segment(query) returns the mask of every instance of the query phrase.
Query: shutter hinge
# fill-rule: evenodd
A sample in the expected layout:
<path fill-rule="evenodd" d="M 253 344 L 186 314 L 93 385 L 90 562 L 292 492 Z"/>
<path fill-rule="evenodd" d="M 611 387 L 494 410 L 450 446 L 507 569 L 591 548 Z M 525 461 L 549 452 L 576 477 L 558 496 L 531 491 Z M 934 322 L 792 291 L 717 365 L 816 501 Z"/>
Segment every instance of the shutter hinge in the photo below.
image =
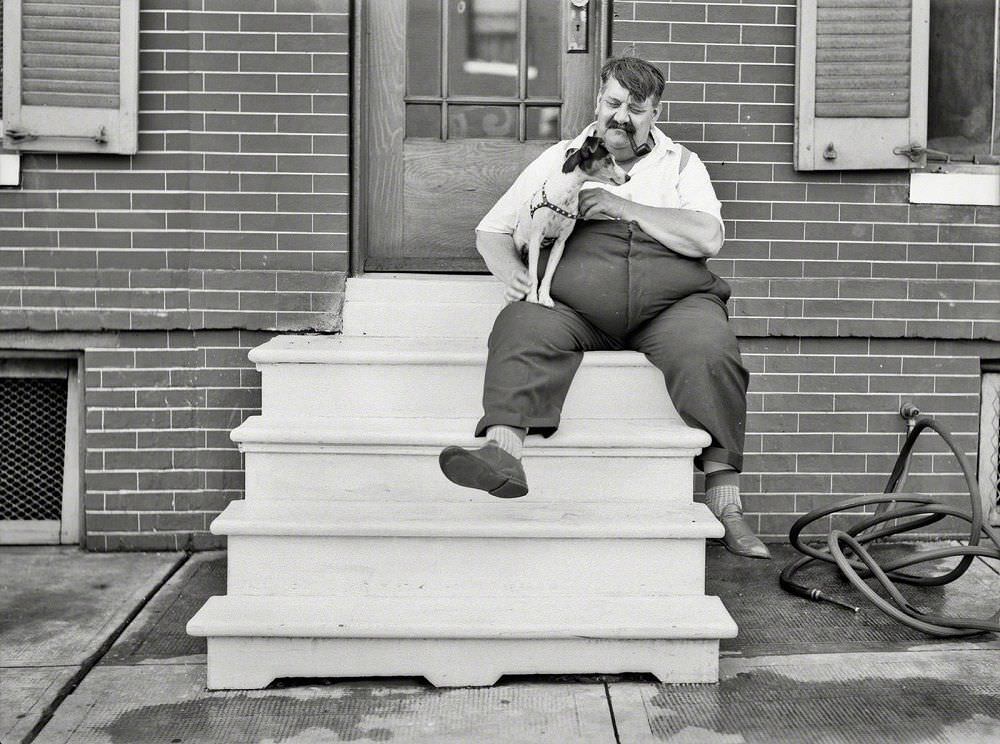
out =
<path fill-rule="evenodd" d="M 96 135 L 39 135 L 28 131 L 17 129 L 9 129 L 5 130 L 4 135 L 15 142 L 35 141 L 41 137 L 48 138 L 75 139 L 83 139 L 93 141 L 99 144 L 108 144 L 108 139 L 105 127 L 102 126 Z"/>
<path fill-rule="evenodd" d="M 929 149 L 919 144 L 913 143 L 907 146 L 893 148 L 893 154 L 900 155 L 905 155 L 912 162 L 916 162 L 920 160 L 922 156 L 926 155 L 928 159 L 950 162 L 951 157 L 948 153 L 937 150 Z"/>

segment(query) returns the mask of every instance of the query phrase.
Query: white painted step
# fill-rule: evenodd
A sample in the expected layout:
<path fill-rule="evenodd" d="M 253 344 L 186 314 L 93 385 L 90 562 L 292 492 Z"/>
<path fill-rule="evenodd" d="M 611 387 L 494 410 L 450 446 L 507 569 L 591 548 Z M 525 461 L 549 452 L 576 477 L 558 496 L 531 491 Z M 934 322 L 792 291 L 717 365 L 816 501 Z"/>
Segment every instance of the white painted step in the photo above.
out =
<path fill-rule="evenodd" d="M 397 274 L 370 274 L 362 277 L 352 277 L 347 280 L 343 321 L 343 334 L 355 336 L 486 338 L 497 314 L 504 304 L 502 284 L 491 276 Z"/>
<path fill-rule="evenodd" d="M 721 537 L 724 529 L 703 504 L 644 504 L 603 501 L 567 503 L 496 499 L 485 495 L 475 502 L 456 503 L 344 501 L 326 503 L 294 500 L 265 503 L 232 502 L 212 524 L 212 533 L 229 536 L 228 592 L 238 595 L 281 595 L 408 596 L 559 595 L 582 600 L 599 595 L 704 594 L 705 538 Z"/>
<path fill-rule="evenodd" d="M 406 338 L 309 335 L 276 337 L 251 351 L 249 356 L 262 374 L 262 411 L 265 416 L 324 416 L 481 416 L 484 373 L 487 353 L 486 341 L 478 338 Z M 586 352 L 565 402 L 562 418 L 667 418 L 681 421 L 668 396 L 662 374 L 639 353 L 632 351 Z"/>
<path fill-rule="evenodd" d="M 547 674 L 651 672 L 664 682 L 713 682 L 718 676 L 718 639 L 736 636 L 737 628 L 719 598 L 702 596 L 591 597 L 582 602 L 569 602 L 563 597 L 448 597 L 259 597 L 229 596 L 211 598 L 186 626 L 189 634 L 208 637 L 208 686 L 212 689 L 259 689 L 279 677 L 423 676 L 437 686 L 492 685 L 502 674 Z"/>
<path fill-rule="evenodd" d="M 413 500 L 413 494 L 431 494 L 435 500 L 469 500 L 470 490 L 450 483 L 439 471 L 438 456 L 442 447 L 453 444 L 477 448 L 483 440 L 472 437 L 475 419 L 383 418 L 311 418 L 273 420 L 255 415 L 231 433 L 245 455 L 246 493 L 248 501 L 296 499 L 315 500 Z M 706 433 L 667 420 L 626 420 L 580 420 L 569 422 L 550 438 L 528 437 L 524 460 L 530 491 L 524 498 L 550 500 L 601 498 L 623 501 L 691 501 L 693 457 L 710 441 Z"/>

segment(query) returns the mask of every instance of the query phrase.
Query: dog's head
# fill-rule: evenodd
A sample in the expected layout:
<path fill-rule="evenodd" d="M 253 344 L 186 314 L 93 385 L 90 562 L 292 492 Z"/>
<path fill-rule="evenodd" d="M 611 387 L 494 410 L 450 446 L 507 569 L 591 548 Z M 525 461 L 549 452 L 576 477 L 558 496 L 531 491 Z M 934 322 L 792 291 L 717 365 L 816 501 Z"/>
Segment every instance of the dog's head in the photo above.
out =
<path fill-rule="evenodd" d="M 571 148 L 567 151 L 566 156 L 562 169 L 563 173 L 570 173 L 578 168 L 587 174 L 589 180 L 617 185 L 621 185 L 629 180 L 629 176 L 617 163 L 614 157 L 607 149 L 602 138 L 595 136 L 588 136 L 579 149 Z"/>

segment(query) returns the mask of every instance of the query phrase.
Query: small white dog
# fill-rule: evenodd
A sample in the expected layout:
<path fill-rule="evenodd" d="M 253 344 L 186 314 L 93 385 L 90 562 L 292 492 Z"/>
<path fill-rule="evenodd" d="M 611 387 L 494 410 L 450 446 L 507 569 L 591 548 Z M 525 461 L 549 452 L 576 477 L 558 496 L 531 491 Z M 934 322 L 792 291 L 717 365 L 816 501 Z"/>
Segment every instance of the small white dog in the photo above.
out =
<path fill-rule="evenodd" d="M 551 175 L 520 209 L 514 233 L 515 244 L 523 250 L 526 245 L 528 253 L 528 271 L 531 281 L 531 289 L 525 298 L 529 302 L 539 303 L 551 308 L 554 304 L 550 294 L 552 278 L 577 218 L 578 195 L 584 183 L 590 181 L 620 185 L 628 181 L 629 177 L 606 148 L 601 137 L 589 136 L 580 148 L 567 150 L 566 159 L 559 172 Z M 554 240 L 543 279 L 538 281 L 538 265 L 541 246 L 547 240 Z"/>

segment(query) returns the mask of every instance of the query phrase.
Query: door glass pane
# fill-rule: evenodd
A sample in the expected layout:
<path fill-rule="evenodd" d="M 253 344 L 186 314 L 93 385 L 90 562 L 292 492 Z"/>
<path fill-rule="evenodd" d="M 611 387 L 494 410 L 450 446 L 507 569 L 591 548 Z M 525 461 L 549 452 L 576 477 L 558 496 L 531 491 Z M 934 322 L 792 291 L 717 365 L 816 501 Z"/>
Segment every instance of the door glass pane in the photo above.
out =
<path fill-rule="evenodd" d="M 994 52 L 994 41 L 997 25 L 995 0 L 932 0 L 930 7 L 930 67 L 928 99 L 928 148 L 946 151 L 959 159 L 970 160 L 973 156 L 990 154 L 992 142 L 994 89 L 997 70 Z"/>
<path fill-rule="evenodd" d="M 441 17 L 441 8 L 439 0 L 408 0 L 407 7 L 406 66 L 407 74 L 406 87 L 408 95 L 440 95 Z"/>
<path fill-rule="evenodd" d="M 559 140 L 560 136 L 559 107 L 555 106 L 547 107 L 536 106 L 527 108 L 526 139 Z"/>
<path fill-rule="evenodd" d="M 528 97 L 558 97 L 560 92 L 560 74 L 563 37 L 561 30 L 561 18 L 560 7 L 568 3 L 555 3 L 550 0 L 528 0 L 527 13 L 527 21 Z"/>
<path fill-rule="evenodd" d="M 519 26 L 519 0 L 448 0 L 449 44 L 448 55 L 449 95 L 504 96 L 516 96 L 518 92 Z"/>
<path fill-rule="evenodd" d="M 516 139 L 518 135 L 518 106 L 493 106 L 459 105 L 450 104 L 448 108 L 449 139 L 480 138 L 505 138 Z"/>
<path fill-rule="evenodd" d="M 433 104 L 406 104 L 405 137 L 410 138 L 432 138 L 439 139 L 441 134 L 441 110 L 439 105 Z"/>

